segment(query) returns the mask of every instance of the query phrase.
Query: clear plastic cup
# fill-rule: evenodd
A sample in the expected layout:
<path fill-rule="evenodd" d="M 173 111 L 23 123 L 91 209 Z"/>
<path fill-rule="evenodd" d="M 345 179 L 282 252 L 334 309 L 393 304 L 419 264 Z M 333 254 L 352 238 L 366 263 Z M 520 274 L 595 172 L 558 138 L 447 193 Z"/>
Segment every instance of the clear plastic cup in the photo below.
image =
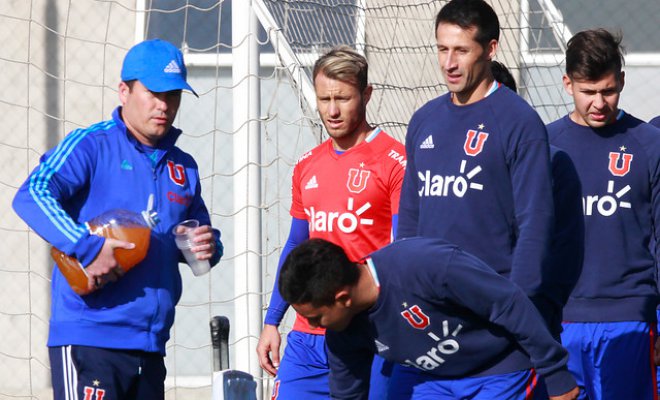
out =
<path fill-rule="evenodd" d="M 199 221 L 194 219 L 189 219 L 181 222 L 173 228 L 173 233 L 175 238 L 175 242 L 177 246 L 182 252 L 187 263 L 195 276 L 200 276 L 210 271 L 210 262 L 207 260 L 198 260 L 191 249 L 195 245 L 193 241 L 194 235 L 194 231 L 199 225 Z"/>

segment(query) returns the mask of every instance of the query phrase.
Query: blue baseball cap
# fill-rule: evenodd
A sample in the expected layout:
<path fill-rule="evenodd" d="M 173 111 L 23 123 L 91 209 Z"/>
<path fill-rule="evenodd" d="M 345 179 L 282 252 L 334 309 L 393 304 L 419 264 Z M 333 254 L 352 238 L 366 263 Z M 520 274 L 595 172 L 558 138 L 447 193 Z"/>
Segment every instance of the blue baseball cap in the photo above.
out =
<path fill-rule="evenodd" d="M 184 89 L 188 90 L 198 97 L 198 95 L 186 81 L 187 72 L 181 51 L 169 42 L 158 39 L 153 39 L 141 42 L 133 46 L 126 55 L 123 62 L 121 74 L 122 81 L 138 80 L 150 91 L 159 93 L 174 90 Z"/>

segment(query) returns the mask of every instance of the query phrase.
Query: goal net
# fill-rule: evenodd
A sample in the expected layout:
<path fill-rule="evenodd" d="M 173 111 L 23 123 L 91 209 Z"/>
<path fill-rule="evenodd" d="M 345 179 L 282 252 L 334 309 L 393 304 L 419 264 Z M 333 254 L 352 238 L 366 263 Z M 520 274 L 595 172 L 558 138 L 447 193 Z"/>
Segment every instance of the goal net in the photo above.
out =
<path fill-rule="evenodd" d="M 213 362 L 208 322 L 213 315 L 227 315 L 232 322 L 229 342 L 230 366 L 254 374 L 262 383 L 263 393 L 268 393 L 271 382 L 258 368 L 255 348 L 275 276 L 279 254 L 288 236 L 291 172 L 296 159 L 325 138 L 316 114 L 311 76 L 313 61 L 332 45 L 348 44 L 367 56 L 374 91 L 367 118 L 403 142 L 409 117 L 421 105 L 446 91 L 437 65 L 433 19 L 445 0 L 126 0 L 10 0 L 0 2 L 0 63 L 3 92 L 0 97 L 4 133 L 0 134 L 0 153 L 6 161 L 0 173 L 1 224 L 4 239 L 0 245 L 3 262 L 0 268 L 0 326 L 4 335 L 0 347 L 0 398 L 50 399 L 50 369 L 46 345 L 50 307 L 50 282 L 53 265 L 48 255 L 48 246 L 11 211 L 11 198 L 45 151 L 54 146 L 70 131 L 108 118 L 118 103 L 117 91 L 121 61 L 127 49 L 140 40 L 158 37 L 173 43 L 184 50 L 190 82 L 200 97 L 185 95 L 175 125 L 185 132 L 177 144 L 196 158 L 203 181 L 203 194 L 215 227 L 221 229 L 226 254 L 210 274 L 195 278 L 185 264 L 180 266 L 184 286 L 167 350 L 167 399 L 210 398 Z M 497 59 L 509 67 L 518 83 L 519 93 L 532 104 L 547 123 L 565 114 L 570 106 L 561 86 L 563 49 L 570 32 L 557 5 L 563 1 L 538 0 L 488 0 L 500 17 L 502 36 Z M 284 338 L 292 323 L 290 314 L 281 329 Z"/>

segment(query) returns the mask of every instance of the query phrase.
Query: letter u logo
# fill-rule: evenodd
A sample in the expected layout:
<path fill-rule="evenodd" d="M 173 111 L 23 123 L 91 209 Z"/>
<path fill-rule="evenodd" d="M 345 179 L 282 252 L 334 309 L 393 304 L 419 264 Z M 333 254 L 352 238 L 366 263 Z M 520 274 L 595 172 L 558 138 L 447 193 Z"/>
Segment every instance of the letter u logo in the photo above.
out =
<path fill-rule="evenodd" d="M 421 307 L 414 305 L 400 313 L 414 329 L 425 329 L 430 324 L 430 320 L 428 316 L 422 312 Z"/>
<path fill-rule="evenodd" d="M 631 163 L 633 158 L 633 154 L 623 154 L 615 152 L 609 152 L 609 165 L 608 170 L 615 176 L 623 176 L 627 174 L 630 170 Z M 620 162 L 620 158 L 621 154 L 623 156 L 623 160 L 624 161 Z"/>
<path fill-rule="evenodd" d="M 477 131 L 473 130 L 468 130 L 465 143 L 464 148 L 465 153 L 469 156 L 475 156 L 482 152 L 484 144 L 487 139 L 489 134 L 484 132 L 479 132 L 477 136 Z"/>
<path fill-rule="evenodd" d="M 84 400 L 103 400 L 105 396 L 105 389 L 91 387 L 89 386 L 85 386 L 84 389 Z"/>
<path fill-rule="evenodd" d="M 168 160 L 167 165 L 170 179 L 176 184 L 183 187 L 186 181 L 185 170 L 183 166 L 179 164 L 176 164 L 172 161 Z"/>
<path fill-rule="evenodd" d="M 366 188 L 368 179 L 370 175 L 370 171 L 355 168 L 351 168 L 348 172 L 348 176 L 347 187 L 350 192 L 357 194 L 361 192 Z"/>

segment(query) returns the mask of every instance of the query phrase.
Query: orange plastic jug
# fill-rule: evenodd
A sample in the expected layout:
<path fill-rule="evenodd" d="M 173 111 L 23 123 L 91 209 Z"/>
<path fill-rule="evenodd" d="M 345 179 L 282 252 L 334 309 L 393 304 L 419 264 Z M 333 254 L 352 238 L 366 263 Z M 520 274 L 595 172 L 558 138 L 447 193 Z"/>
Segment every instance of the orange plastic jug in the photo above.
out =
<path fill-rule="evenodd" d="M 130 242 L 135 244 L 134 249 L 114 249 L 115 258 L 122 269 L 127 272 L 145 258 L 149 247 L 151 230 L 158 222 L 158 218 L 155 212 L 146 212 L 138 213 L 121 209 L 115 209 L 103 213 L 88 222 L 87 226 L 91 234 Z M 51 251 L 51 256 L 73 290 L 80 295 L 86 295 L 95 290 L 89 290 L 87 273 L 78 260 L 53 247 Z"/>

